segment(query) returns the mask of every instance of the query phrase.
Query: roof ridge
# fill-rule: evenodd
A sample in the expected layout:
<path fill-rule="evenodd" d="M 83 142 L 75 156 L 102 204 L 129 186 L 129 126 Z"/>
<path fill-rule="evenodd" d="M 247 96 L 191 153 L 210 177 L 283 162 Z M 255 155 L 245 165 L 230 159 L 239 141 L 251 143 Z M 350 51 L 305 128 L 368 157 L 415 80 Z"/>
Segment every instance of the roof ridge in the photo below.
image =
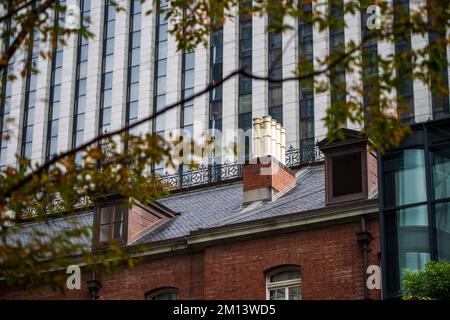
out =
<path fill-rule="evenodd" d="M 195 195 L 207 193 L 213 191 L 211 190 L 224 189 L 235 185 L 242 184 L 242 181 L 234 181 L 236 182 L 225 183 L 227 184 L 215 185 L 210 187 L 206 187 L 202 189 L 187 190 L 184 192 L 170 194 L 161 198 L 157 199 L 161 204 L 161 201 L 165 201 L 184 197 L 185 196 L 191 194 L 195 194 Z"/>
<path fill-rule="evenodd" d="M 268 205 L 268 207 L 261 207 L 257 209 L 251 213 L 245 216 L 248 217 L 253 216 L 266 210 L 273 209 L 279 207 L 283 205 L 287 202 L 287 200 L 290 200 L 290 196 L 289 197 L 281 198 L 281 200 L 277 202 L 266 202 Z M 301 199 L 311 195 L 322 189 L 324 189 L 324 186 L 320 186 L 310 190 L 308 191 L 311 191 L 306 194 L 301 195 L 298 199 Z M 234 217 L 239 219 L 237 219 L 232 222 L 236 222 L 240 220 L 239 218 L 243 218 L 242 217 L 236 216 Z M 291 195 L 291 196 L 295 196 L 293 195 L 295 194 Z M 294 213 L 296 212 L 292 212 L 290 213 Z M 282 200 L 284 200 L 286 201 L 282 201 Z M 272 205 L 269 204 L 274 204 Z"/>

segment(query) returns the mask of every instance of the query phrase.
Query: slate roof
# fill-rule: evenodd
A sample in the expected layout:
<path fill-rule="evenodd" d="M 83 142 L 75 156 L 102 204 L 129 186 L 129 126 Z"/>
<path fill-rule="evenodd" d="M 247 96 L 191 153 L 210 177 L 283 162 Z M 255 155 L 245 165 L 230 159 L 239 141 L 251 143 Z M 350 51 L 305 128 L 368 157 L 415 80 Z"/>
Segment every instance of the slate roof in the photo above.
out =
<path fill-rule="evenodd" d="M 324 166 L 318 166 L 305 169 L 297 174 L 297 180 L 295 186 L 276 200 L 269 202 L 261 202 L 253 204 L 248 209 L 242 206 L 243 198 L 242 181 L 229 185 L 210 188 L 200 191 L 194 191 L 172 196 L 158 200 L 163 204 L 179 214 L 148 234 L 139 239 L 136 243 L 144 243 L 186 236 L 192 231 L 213 227 L 261 219 L 293 213 L 297 213 L 320 208 L 325 206 L 324 181 Z"/>
<path fill-rule="evenodd" d="M 93 223 L 93 211 L 88 211 L 79 214 L 61 218 L 55 218 L 40 222 L 30 222 L 21 224 L 19 230 L 13 228 L 10 235 L 8 235 L 7 241 L 10 245 L 27 244 L 32 242 L 32 237 L 39 235 L 41 240 L 43 241 L 50 236 L 56 234 L 73 229 L 76 226 L 80 226 L 80 228 L 92 227 Z M 79 242 L 74 244 L 85 244 L 89 249 L 91 246 L 91 236 L 83 237 L 74 237 L 73 240 Z"/>
<path fill-rule="evenodd" d="M 292 188 L 282 193 L 275 199 L 269 202 L 256 202 L 244 207 L 242 206 L 243 200 L 242 181 L 235 182 L 230 184 L 220 185 L 173 194 L 158 200 L 158 202 L 179 214 L 143 236 L 132 244 L 146 243 L 163 240 L 167 240 L 187 236 L 190 232 L 211 227 L 221 226 L 290 214 L 303 212 L 321 208 L 325 206 L 324 179 L 324 166 L 320 165 L 302 169 L 296 172 L 296 181 Z M 30 240 L 26 233 L 33 228 L 38 228 L 42 232 L 50 234 L 54 231 L 69 228 L 73 225 L 69 217 L 53 219 L 46 223 L 27 223 L 23 225 L 20 240 L 25 242 Z M 91 226 L 93 222 L 93 212 L 89 211 L 76 216 L 83 226 Z M 90 241 L 86 245 L 91 245 Z"/>

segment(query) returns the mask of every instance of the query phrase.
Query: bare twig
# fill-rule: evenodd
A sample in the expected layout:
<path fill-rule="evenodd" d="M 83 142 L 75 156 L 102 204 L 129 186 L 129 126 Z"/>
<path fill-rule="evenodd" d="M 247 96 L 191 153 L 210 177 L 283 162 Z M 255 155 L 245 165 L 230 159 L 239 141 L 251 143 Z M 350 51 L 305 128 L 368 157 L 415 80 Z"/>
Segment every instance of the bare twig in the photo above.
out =
<path fill-rule="evenodd" d="M 10 197 L 15 192 L 19 190 L 31 180 L 36 175 L 40 175 L 57 162 L 67 157 L 72 156 L 90 146 L 110 137 L 126 132 L 131 129 L 149 121 L 166 112 L 184 103 L 189 100 L 199 97 L 207 93 L 213 89 L 221 85 L 237 75 L 243 75 L 258 81 L 265 81 L 282 83 L 283 82 L 304 80 L 313 77 L 326 73 L 335 66 L 341 63 L 360 49 L 364 42 L 362 41 L 360 45 L 347 52 L 329 64 L 326 68 L 308 73 L 303 75 L 284 78 L 275 78 L 268 76 L 261 76 L 250 73 L 242 69 L 236 70 L 230 73 L 219 81 L 210 84 L 203 89 L 186 99 L 182 99 L 169 105 L 147 117 L 141 119 L 133 123 L 116 130 L 106 133 L 101 134 L 94 138 L 70 150 L 60 153 L 54 157 L 38 167 L 32 172 L 28 174 L 21 180 L 3 192 L 1 194 L 3 199 Z"/>
<path fill-rule="evenodd" d="M 54 2 L 54 0 L 48 0 L 43 3 L 40 7 L 33 11 L 22 24 L 22 28 L 21 30 L 9 47 L 5 50 L 0 58 L 0 70 L 8 66 L 9 61 L 14 54 L 30 33 L 34 31 L 35 23 L 39 16 L 47 10 Z"/>
<path fill-rule="evenodd" d="M 17 7 L 13 8 L 9 7 L 7 12 L 4 16 L 0 17 L 0 23 L 12 17 L 19 12 L 24 9 L 36 3 L 38 1 L 36 0 L 32 0 L 22 4 Z M 56 0 L 52 0 L 53 3 Z"/>

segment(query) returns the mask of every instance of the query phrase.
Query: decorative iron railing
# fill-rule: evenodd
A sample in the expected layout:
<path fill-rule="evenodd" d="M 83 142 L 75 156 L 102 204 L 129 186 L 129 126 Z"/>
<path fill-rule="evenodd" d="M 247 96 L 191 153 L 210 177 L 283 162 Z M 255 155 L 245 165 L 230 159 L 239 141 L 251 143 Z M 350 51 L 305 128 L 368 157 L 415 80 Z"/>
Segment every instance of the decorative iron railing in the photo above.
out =
<path fill-rule="evenodd" d="M 169 190 L 190 188 L 191 187 L 213 183 L 217 183 L 242 177 L 243 164 L 235 162 L 226 161 L 222 164 L 203 164 L 195 168 L 188 168 L 181 166 L 178 169 L 176 173 L 170 173 L 166 171 L 161 177 L 161 182 Z M 312 145 L 303 145 L 303 147 L 299 149 L 294 148 L 292 145 L 286 150 L 286 166 L 290 167 L 294 167 L 323 160 L 323 155 L 313 143 Z"/>
<path fill-rule="evenodd" d="M 41 208 L 48 214 L 56 214 L 61 212 L 65 212 L 67 211 L 64 205 L 64 201 L 61 197 L 56 197 L 50 202 L 52 203 L 45 208 Z M 71 206 L 73 210 L 80 210 L 88 207 L 93 204 L 91 200 L 86 196 L 82 196 L 75 201 Z M 37 217 L 37 208 L 33 206 L 22 210 L 22 215 L 20 216 L 24 219 L 29 219 Z"/>
<path fill-rule="evenodd" d="M 180 166 L 176 173 L 171 174 L 167 172 L 164 173 L 161 178 L 161 182 L 169 189 L 175 189 L 188 188 L 194 186 L 220 182 L 223 181 L 241 177 L 242 173 L 243 164 L 227 161 L 222 164 L 203 164 L 196 168 L 184 168 Z"/>
<path fill-rule="evenodd" d="M 291 145 L 286 151 L 286 166 L 290 167 L 294 167 L 305 164 L 317 162 L 323 160 L 323 155 L 317 147 L 313 144 L 304 144 L 301 148 L 297 149 Z"/>
<path fill-rule="evenodd" d="M 226 161 L 222 164 L 203 164 L 198 167 L 189 169 L 185 167 L 180 166 L 176 173 L 172 173 L 165 172 L 161 177 L 161 182 L 168 190 L 187 189 L 191 187 L 228 181 L 242 177 L 243 168 L 244 164 L 235 162 Z M 314 144 L 304 143 L 300 149 L 296 149 L 291 145 L 286 152 L 286 166 L 291 167 L 296 167 L 301 165 L 314 163 L 324 159 L 323 155 Z M 52 205 L 45 209 L 50 213 L 56 213 L 65 211 L 63 200 L 57 197 L 52 201 Z M 72 206 L 75 210 L 85 208 L 92 204 L 88 197 L 82 197 Z M 36 208 L 30 207 L 23 211 L 23 218 L 31 218 L 36 216 Z"/>

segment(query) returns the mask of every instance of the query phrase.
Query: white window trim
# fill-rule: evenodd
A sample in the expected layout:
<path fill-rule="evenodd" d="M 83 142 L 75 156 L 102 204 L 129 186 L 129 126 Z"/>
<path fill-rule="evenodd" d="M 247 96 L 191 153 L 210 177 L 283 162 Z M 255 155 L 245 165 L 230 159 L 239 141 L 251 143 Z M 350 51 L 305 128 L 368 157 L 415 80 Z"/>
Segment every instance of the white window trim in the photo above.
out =
<path fill-rule="evenodd" d="M 172 294 L 172 293 L 176 294 L 176 299 L 174 300 L 178 300 L 178 298 L 179 292 L 177 288 L 161 288 L 163 289 L 158 289 L 150 293 L 146 294 L 146 300 L 152 300 L 157 296 L 159 296 L 165 294 Z"/>
<path fill-rule="evenodd" d="M 270 300 L 270 291 L 276 289 L 284 289 L 285 291 L 285 295 L 286 301 L 289 296 L 289 292 L 288 289 L 294 287 L 299 287 L 300 290 L 299 295 L 299 300 L 301 300 L 301 273 L 299 278 L 295 279 L 273 282 L 270 281 L 271 276 L 283 272 L 293 270 L 299 271 L 298 268 L 294 267 L 282 267 L 271 272 L 266 275 L 266 300 Z"/>

